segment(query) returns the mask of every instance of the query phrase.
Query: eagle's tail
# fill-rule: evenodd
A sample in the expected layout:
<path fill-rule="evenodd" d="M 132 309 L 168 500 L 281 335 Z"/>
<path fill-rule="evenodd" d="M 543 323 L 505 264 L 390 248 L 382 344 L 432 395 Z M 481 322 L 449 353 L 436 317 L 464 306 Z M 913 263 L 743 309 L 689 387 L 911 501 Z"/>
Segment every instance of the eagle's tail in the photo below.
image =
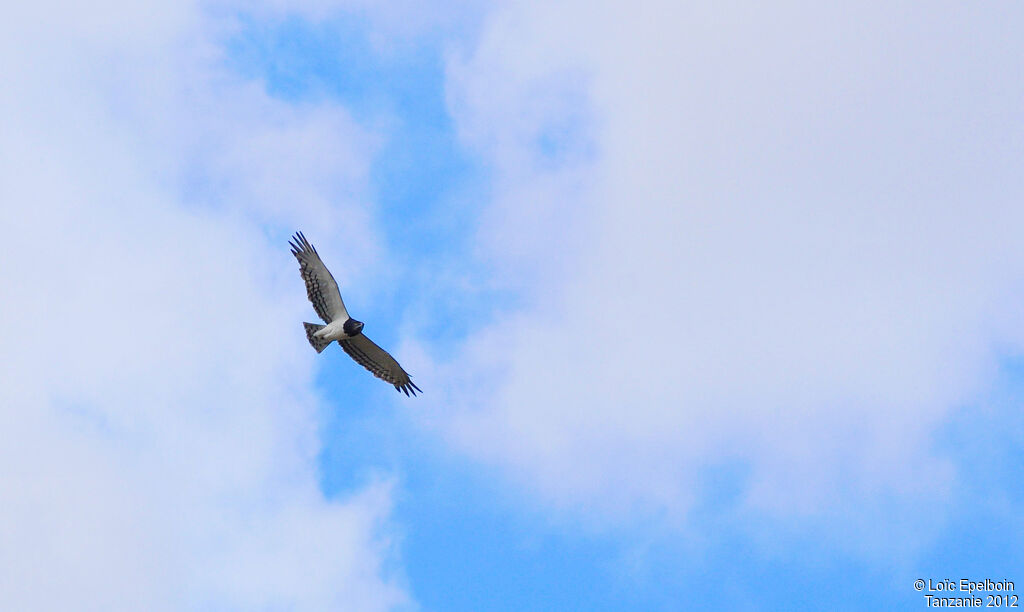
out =
<path fill-rule="evenodd" d="M 308 341 L 315 350 L 320 353 L 330 344 L 331 340 L 327 340 L 322 338 L 316 337 L 314 333 L 326 326 L 305 322 L 302 324 L 304 325 Z"/>

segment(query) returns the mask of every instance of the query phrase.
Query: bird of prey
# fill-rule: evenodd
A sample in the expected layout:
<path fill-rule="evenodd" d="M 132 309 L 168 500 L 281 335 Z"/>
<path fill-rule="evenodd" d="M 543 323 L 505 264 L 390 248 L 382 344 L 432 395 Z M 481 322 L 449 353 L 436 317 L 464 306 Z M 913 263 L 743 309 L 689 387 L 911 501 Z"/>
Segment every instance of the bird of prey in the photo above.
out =
<path fill-rule="evenodd" d="M 399 392 L 403 392 L 408 396 L 422 390 L 412 382 L 409 375 L 392 356 L 373 342 L 362 333 L 364 324 L 350 317 L 342 300 L 338 286 L 316 251 L 301 232 L 297 232 L 289 243 L 292 253 L 299 262 L 300 273 L 305 283 L 308 297 L 318 315 L 326 325 L 304 322 L 307 339 L 319 354 L 335 339 L 347 354 L 377 377 L 393 385 Z"/>

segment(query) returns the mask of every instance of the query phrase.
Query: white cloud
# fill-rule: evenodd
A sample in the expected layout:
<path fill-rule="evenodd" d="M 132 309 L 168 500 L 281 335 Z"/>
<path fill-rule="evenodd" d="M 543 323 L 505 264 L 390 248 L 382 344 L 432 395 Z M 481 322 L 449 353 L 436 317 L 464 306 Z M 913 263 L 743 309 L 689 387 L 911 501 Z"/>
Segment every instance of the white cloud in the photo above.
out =
<path fill-rule="evenodd" d="M 1016 5 L 897 7 L 882 2 L 843 6 L 649 2 L 637 3 L 509 3 L 490 17 L 478 45 L 452 58 L 448 96 L 463 138 L 497 169 L 495 205 L 486 215 L 480 243 L 510 284 L 523 288 L 529 305 L 472 338 L 460 363 L 469 367 L 445 425 L 452 440 L 470 452 L 502 466 L 548 500 L 592 517 L 685 516 L 695 499 L 699 471 L 718 462 L 748 461 L 752 471 L 743 495 L 746 507 L 787 517 L 866 512 L 888 500 L 944 499 L 954 467 L 932 448 L 930 434 L 950 409 L 990 383 L 997 350 L 1024 350 L 1024 329 L 1011 314 L 1019 306 L 1024 257 L 1019 106 L 1024 50 L 1017 34 L 1024 16 Z M 561 135 L 569 148 L 552 155 L 543 145 L 545 134 Z"/>
<path fill-rule="evenodd" d="M 384 2 L 376 0 L 258 0 L 245 5 L 246 12 L 264 19 L 276 19 L 285 16 L 299 16 L 312 21 L 329 21 L 342 15 L 363 20 L 364 33 L 376 51 L 386 57 L 398 53 L 406 53 L 428 40 L 435 41 L 443 37 L 456 36 L 476 29 L 476 25 L 486 11 L 487 3 L 477 0 L 436 0 L 427 3 L 414 0 L 388 0 Z M 234 0 L 213 0 L 210 4 L 217 7 L 227 6 L 229 11 L 235 8 Z"/>
<path fill-rule="evenodd" d="M 338 228 L 342 216 L 349 235 L 373 235 L 365 196 L 366 162 L 376 143 L 337 106 L 294 108 L 268 98 L 258 85 L 239 81 L 221 70 L 216 46 L 220 24 L 192 3 L 109 3 L 104 6 L 36 2 L 10 11 L 0 29 L 0 108 L 4 121 L 0 158 L 2 315 L 0 333 L 6 356 L 0 375 L 0 465 L 6 483 L 0 495 L 0 607 L 7 609 L 382 609 L 408 604 L 389 533 L 390 485 L 380 481 L 344 500 L 325 500 L 316 480 L 316 397 L 311 390 L 313 358 L 297 325 L 308 309 L 295 294 L 297 278 L 283 241 L 263 234 L 267 226 Z M 340 247 L 377 257 L 371 240 Z"/>

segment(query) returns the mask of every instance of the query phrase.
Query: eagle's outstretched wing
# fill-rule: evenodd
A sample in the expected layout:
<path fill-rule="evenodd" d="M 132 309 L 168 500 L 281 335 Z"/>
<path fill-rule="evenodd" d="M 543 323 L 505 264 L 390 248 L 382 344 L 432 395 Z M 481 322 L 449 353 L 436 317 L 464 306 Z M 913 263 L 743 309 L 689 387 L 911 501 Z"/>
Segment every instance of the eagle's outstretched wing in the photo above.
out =
<path fill-rule="evenodd" d="M 337 319 L 344 321 L 349 318 L 338 287 L 333 277 L 320 258 L 314 247 L 307 241 L 301 232 L 297 232 L 289 243 L 292 253 L 298 261 L 300 266 L 300 273 L 305 283 L 308 297 L 319 317 L 327 324 Z"/>
<path fill-rule="evenodd" d="M 410 377 L 392 356 L 369 339 L 363 333 L 351 338 L 343 339 L 338 342 L 347 354 L 377 377 L 395 386 L 398 391 L 403 392 L 408 396 L 423 391 L 411 381 Z"/>

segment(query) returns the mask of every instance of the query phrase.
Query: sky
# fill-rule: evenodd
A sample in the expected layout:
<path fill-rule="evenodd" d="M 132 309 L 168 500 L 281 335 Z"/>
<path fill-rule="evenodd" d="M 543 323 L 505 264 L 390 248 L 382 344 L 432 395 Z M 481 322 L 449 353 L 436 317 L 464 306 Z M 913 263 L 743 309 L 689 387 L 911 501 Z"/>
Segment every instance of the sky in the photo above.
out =
<path fill-rule="evenodd" d="M 1024 41 L 1024 10 L 1017 3 L 591 2 L 297 0 L 69 3 L 45 0 L 9 8 L 0 27 L 0 255 L 0 475 L 0 608 L 16 610 L 843 610 L 927 608 L 927 596 L 967 595 L 915 589 L 915 581 L 1008 580 L 1024 595 L 1024 237 Z M 333 345 L 319 356 L 307 345 L 301 323 L 315 320 L 286 240 L 299 229 L 315 244 L 367 335 L 395 355 L 425 393 L 410 399 L 372 377 Z"/>

